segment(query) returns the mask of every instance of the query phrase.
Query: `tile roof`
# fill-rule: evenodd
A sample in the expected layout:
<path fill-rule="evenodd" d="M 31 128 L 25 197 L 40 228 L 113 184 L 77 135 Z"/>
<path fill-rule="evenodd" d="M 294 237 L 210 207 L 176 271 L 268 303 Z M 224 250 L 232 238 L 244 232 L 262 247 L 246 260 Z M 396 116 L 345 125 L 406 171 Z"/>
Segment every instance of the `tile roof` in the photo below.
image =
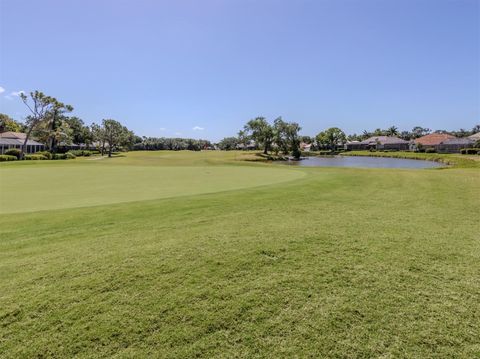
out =
<path fill-rule="evenodd" d="M 26 134 L 25 133 L 8 131 L 6 132 L 0 133 L 0 138 L 7 138 L 20 139 L 24 140 L 26 138 Z"/>
<path fill-rule="evenodd" d="M 447 140 L 456 138 L 455 136 L 448 134 L 434 133 L 432 134 L 426 135 L 421 137 L 414 140 L 415 143 L 428 146 L 433 146 L 441 144 L 442 142 Z"/>
<path fill-rule="evenodd" d="M 445 140 L 440 144 L 444 145 L 466 145 L 470 144 L 474 142 L 474 140 L 467 138 L 453 138 Z"/>
<path fill-rule="evenodd" d="M 0 145 L 21 146 L 24 144 L 24 139 L 8 138 L 6 138 L 0 137 Z M 40 146 L 44 146 L 44 144 L 38 142 L 30 139 L 27 142 L 27 146 L 33 145 Z"/>
<path fill-rule="evenodd" d="M 394 136 L 373 136 L 361 142 L 361 144 L 376 144 L 377 142 L 383 145 L 384 144 L 404 144 L 409 142 Z"/>
<path fill-rule="evenodd" d="M 476 133 L 468 137 L 468 138 L 473 140 L 475 141 L 480 140 L 480 132 Z"/>
<path fill-rule="evenodd" d="M 20 145 L 21 146 L 24 142 L 27 134 L 18 132 L 7 131 L 7 132 L 0 133 L 0 144 L 3 145 L 16 145 L 16 146 Z M 27 145 L 37 145 L 43 146 L 44 144 L 38 142 L 32 139 L 28 139 Z"/>

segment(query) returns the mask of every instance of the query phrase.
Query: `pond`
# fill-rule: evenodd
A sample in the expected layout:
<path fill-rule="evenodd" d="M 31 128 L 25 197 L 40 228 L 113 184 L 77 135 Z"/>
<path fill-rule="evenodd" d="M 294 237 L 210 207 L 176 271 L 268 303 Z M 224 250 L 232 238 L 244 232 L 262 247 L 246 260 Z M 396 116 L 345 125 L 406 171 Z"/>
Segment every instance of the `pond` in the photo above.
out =
<path fill-rule="evenodd" d="M 375 168 L 403 168 L 414 169 L 433 168 L 444 167 L 445 165 L 437 162 L 421 160 L 405 159 L 381 157 L 371 157 L 349 156 L 328 156 L 324 157 L 308 157 L 299 161 L 289 161 L 284 163 L 290 165 L 308 167 L 352 167 Z"/>

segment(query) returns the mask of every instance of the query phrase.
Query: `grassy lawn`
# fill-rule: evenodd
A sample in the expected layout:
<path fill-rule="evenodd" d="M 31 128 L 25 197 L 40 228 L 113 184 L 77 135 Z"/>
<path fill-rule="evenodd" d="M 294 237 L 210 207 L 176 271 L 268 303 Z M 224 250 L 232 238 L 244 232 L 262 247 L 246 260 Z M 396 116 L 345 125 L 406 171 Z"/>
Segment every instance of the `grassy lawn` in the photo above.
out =
<path fill-rule="evenodd" d="M 0 204 L 0 214 L 101 205 L 105 204 L 156 199 L 225 191 L 298 179 L 306 175 L 300 171 L 289 171 L 276 167 L 261 167 L 221 165 L 213 161 L 210 165 L 202 163 L 206 153 L 191 153 L 187 159 L 184 152 L 174 153 L 166 152 L 156 156 L 134 153 L 130 157 L 112 159 L 96 157 L 74 161 L 51 161 L 50 166 L 36 161 L 36 165 L 10 166 L 2 168 L 2 200 Z M 195 166 L 191 165 L 196 158 L 198 160 Z"/>
<path fill-rule="evenodd" d="M 410 170 L 287 167 L 280 165 L 235 161 L 244 157 L 240 152 L 138 152 L 111 159 L 80 158 L 70 161 L 46 161 L 0 164 L 0 358 L 62 357 L 175 358 L 247 357 L 432 358 L 471 358 L 480 356 L 480 178 L 480 170 L 473 168 Z"/>

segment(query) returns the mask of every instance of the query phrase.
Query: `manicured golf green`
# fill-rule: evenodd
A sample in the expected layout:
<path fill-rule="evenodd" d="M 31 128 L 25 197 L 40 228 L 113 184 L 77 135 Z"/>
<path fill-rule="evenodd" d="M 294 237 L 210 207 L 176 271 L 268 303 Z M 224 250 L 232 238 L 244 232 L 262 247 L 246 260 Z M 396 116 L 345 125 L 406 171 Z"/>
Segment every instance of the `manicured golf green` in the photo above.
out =
<path fill-rule="evenodd" d="M 106 165 L 97 165 L 93 166 L 77 165 L 73 162 L 63 161 L 64 166 L 54 168 L 33 166 L 11 167 L 3 169 L 1 183 L 2 199 L 0 206 L 0 213 L 11 213 L 64 208 L 80 207 L 122 202 L 137 201 L 224 191 L 281 182 L 301 178 L 305 173 L 277 168 L 267 168 L 220 166 L 172 167 L 168 166 Z"/>
<path fill-rule="evenodd" d="M 235 161 L 244 155 L 237 152 L 151 152 L 138 152 L 117 158 L 96 160 L 83 158 L 70 161 L 0 164 L 0 312 L 0 358 L 58 357 L 179 358 L 245 357 L 432 358 L 472 358 L 480 356 L 480 223 L 480 172 L 477 168 L 413 170 L 325 168 L 292 168 L 280 165 Z"/>

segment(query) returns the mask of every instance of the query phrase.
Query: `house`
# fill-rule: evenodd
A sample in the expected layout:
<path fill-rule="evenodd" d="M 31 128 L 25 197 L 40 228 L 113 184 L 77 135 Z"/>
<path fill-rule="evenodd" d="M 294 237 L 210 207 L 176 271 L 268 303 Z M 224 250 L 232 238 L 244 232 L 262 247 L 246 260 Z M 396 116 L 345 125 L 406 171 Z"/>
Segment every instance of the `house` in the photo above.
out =
<path fill-rule="evenodd" d="M 236 145 L 236 149 L 243 150 L 255 150 L 257 147 L 256 142 L 253 140 L 249 140 L 246 144 L 242 144 L 242 143 Z"/>
<path fill-rule="evenodd" d="M 436 150 L 437 150 L 437 147 L 443 142 L 447 140 L 453 139 L 457 138 L 454 136 L 449 134 L 439 133 L 433 133 L 418 138 L 414 140 L 415 147 L 432 148 Z"/>
<path fill-rule="evenodd" d="M 436 147 L 437 152 L 442 153 L 459 153 L 461 149 L 466 148 L 473 147 L 471 146 L 475 143 L 472 139 L 468 138 L 451 138 L 442 142 L 438 145 Z"/>
<path fill-rule="evenodd" d="M 0 133 L 0 154 L 4 154 L 7 150 L 12 148 L 21 149 L 25 141 L 26 137 L 26 133 L 13 132 L 9 131 L 7 132 Z M 40 151 L 45 150 L 45 145 L 29 138 L 26 145 L 26 153 L 34 153 Z"/>
<path fill-rule="evenodd" d="M 363 143 L 359 141 L 350 141 L 345 144 L 344 149 L 349 150 L 358 150 L 365 149 Z"/>
<path fill-rule="evenodd" d="M 311 150 L 312 144 L 308 144 L 308 143 L 301 142 L 300 145 L 300 150 L 304 152 L 310 152 Z"/>
<path fill-rule="evenodd" d="M 367 150 L 371 149 L 382 150 L 409 150 L 409 142 L 394 136 L 373 136 L 361 142 L 354 141 L 346 143 L 347 150 Z"/>
<path fill-rule="evenodd" d="M 472 140 L 474 142 L 480 141 L 480 132 L 478 132 L 472 135 L 467 137 L 467 138 Z"/>
<path fill-rule="evenodd" d="M 419 145 L 424 148 L 433 148 L 436 152 L 443 153 L 456 153 L 460 152 L 460 149 L 465 148 L 472 147 L 476 141 L 475 142 L 475 138 L 480 139 L 480 134 L 475 134 L 465 138 L 458 138 L 454 136 L 449 134 L 439 133 L 434 133 L 419 138 L 413 141 L 418 149 Z"/>

